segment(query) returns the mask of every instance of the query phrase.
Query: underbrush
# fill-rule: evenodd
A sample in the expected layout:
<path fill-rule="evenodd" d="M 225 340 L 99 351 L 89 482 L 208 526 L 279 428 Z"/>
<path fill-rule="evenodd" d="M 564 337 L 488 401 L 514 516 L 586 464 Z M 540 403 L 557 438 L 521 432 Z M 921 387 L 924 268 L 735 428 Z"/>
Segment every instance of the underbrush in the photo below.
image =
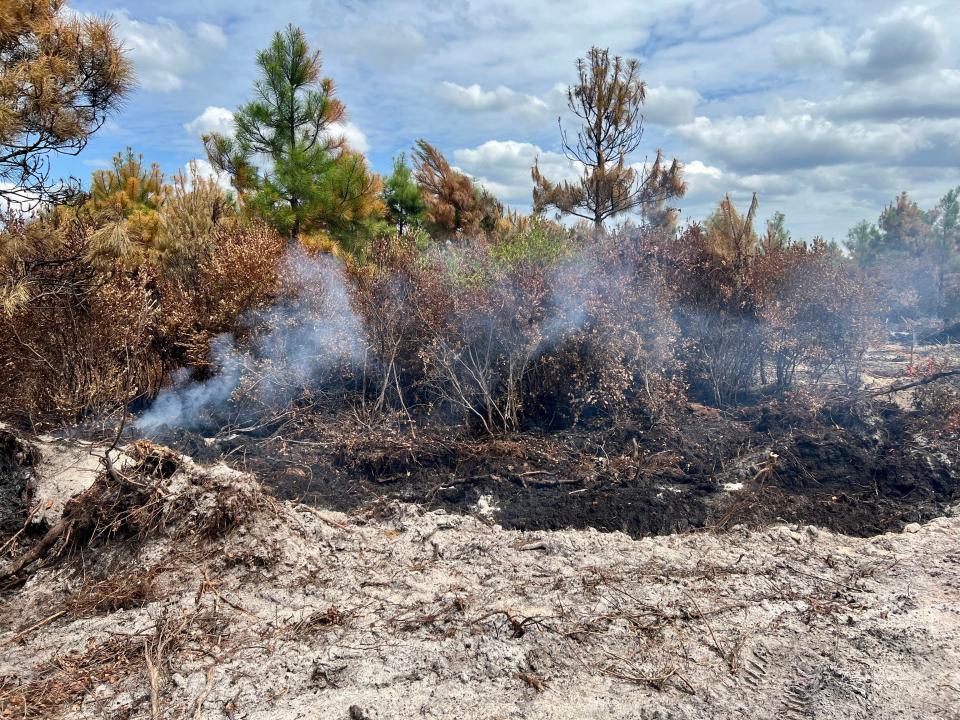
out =
<path fill-rule="evenodd" d="M 382 235 L 372 243 L 362 262 L 292 247 L 263 225 L 232 208 L 214 187 L 200 183 L 190 191 L 183 182 L 159 195 L 122 189 L 77 208 L 59 208 L 32 222 L 7 223 L 3 271 L 6 330 L 0 337 L 0 416 L 23 425 L 56 425 L 118 409 L 153 407 L 139 427 L 151 433 L 166 424 L 214 432 L 224 427 L 271 426 L 273 419 L 297 408 L 346 409 L 376 423 L 378 417 L 397 419 L 409 432 L 434 424 L 488 435 L 612 425 L 627 419 L 650 427 L 676 414 L 688 398 L 723 409 L 802 386 L 809 392 L 859 384 L 863 355 L 875 332 L 874 295 L 867 281 L 824 243 L 783 243 L 757 235 L 726 201 L 706 226 L 692 225 L 678 235 L 653 227 L 625 226 L 614 233 L 588 234 L 543 220 L 511 216 L 489 232 L 436 244 L 415 233 Z"/>
<path fill-rule="evenodd" d="M 0 282 L 3 295 L 3 329 L 0 334 L 0 416 L 19 425 L 47 426 L 60 424 L 155 397 L 171 371 L 187 364 L 202 373 L 213 336 L 238 329 L 241 318 L 253 308 L 270 304 L 276 292 L 278 263 L 284 242 L 264 226 L 231 219 L 211 228 L 203 246 L 181 270 L 174 271 L 152 262 L 117 258 L 105 261 L 98 248 L 96 235 L 87 220 L 57 212 L 31 223 L 8 225 L 4 237 Z"/>

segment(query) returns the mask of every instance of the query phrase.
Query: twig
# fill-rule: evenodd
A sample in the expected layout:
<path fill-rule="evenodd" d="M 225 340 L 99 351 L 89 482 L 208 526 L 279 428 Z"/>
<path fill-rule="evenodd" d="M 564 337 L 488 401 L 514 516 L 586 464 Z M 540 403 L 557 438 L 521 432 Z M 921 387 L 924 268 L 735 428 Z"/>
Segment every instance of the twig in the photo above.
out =
<path fill-rule="evenodd" d="M 0 556 L 26 531 L 26 530 L 33 518 L 39 506 L 40 505 L 36 505 L 31 508 L 23 525 L 20 530 L 19 530 L 6 541 L 0 549 Z"/>
<path fill-rule="evenodd" d="M 347 530 L 348 526 L 347 525 L 328 517 L 316 509 L 304 503 L 299 503 L 298 507 L 307 511 L 314 515 L 324 523 L 342 530 Z"/>
<path fill-rule="evenodd" d="M 151 713 L 152 720 L 160 720 L 161 714 L 159 691 L 159 673 L 156 668 L 152 658 L 149 643 L 146 639 L 144 642 L 144 651 L 146 664 L 150 683 Z"/>
<path fill-rule="evenodd" d="M 733 661 L 728 655 L 726 650 L 716 637 L 711 625 L 693 597 L 687 593 L 684 594 L 694 606 L 707 628 L 715 647 L 721 658 L 725 660 L 733 670 Z"/>
<path fill-rule="evenodd" d="M 198 697 L 195 705 L 194 720 L 202 720 L 202 709 L 212 689 L 212 682 L 216 664 L 211 664 L 207 670 L 206 677 L 206 684 L 204 689 Z"/>
<path fill-rule="evenodd" d="M 67 610 L 62 610 L 47 617 L 0 644 L 0 648 L 18 642 L 31 633 L 55 621 L 66 614 Z"/>
<path fill-rule="evenodd" d="M 68 524 L 66 520 L 62 519 L 51 528 L 38 543 L 11 563 L 7 567 L 0 571 L 0 580 L 5 580 L 17 574 L 24 568 L 41 558 L 52 548 L 65 532 Z"/>

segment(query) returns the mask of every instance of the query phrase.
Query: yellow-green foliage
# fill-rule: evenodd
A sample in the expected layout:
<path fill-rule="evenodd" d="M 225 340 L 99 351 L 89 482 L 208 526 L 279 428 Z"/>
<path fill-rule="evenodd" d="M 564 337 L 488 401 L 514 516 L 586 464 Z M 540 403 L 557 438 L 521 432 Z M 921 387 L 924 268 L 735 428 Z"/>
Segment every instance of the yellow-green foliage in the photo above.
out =
<path fill-rule="evenodd" d="M 89 199 L 81 210 L 89 215 L 96 227 L 91 237 L 90 259 L 103 267 L 117 259 L 129 264 L 141 264 L 156 258 L 161 225 L 161 219 L 158 212 L 170 190 L 164 183 L 164 177 L 157 164 L 145 167 L 142 156 L 135 155 L 129 147 L 125 153 L 119 153 L 113 160 L 113 168 L 93 172 Z"/>
<path fill-rule="evenodd" d="M 233 203 L 214 179 L 199 175 L 196 165 L 191 163 L 189 176 L 180 173 L 174 177 L 172 184 L 165 193 L 164 200 L 159 212 L 160 226 L 155 249 L 157 258 L 164 267 L 183 273 L 191 264 L 210 255 L 212 248 L 214 230 L 221 221 L 233 213 Z"/>
<path fill-rule="evenodd" d="M 560 224 L 540 216 L 526 216 L 512 211 L 502 220 L 506 227 L 491 248 L 491 255 L 496 259 L 509 265 L 514 265 L 521 262 L 532 262 L 549 264 L 571 255 L 575 248 L 575 238 L 573 232 Z"/>

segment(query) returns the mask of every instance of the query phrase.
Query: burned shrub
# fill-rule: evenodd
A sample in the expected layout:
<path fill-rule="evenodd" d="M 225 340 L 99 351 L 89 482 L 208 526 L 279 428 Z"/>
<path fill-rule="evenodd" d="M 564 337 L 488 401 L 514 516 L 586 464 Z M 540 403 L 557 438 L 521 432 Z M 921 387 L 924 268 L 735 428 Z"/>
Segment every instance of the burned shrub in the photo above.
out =
<path fill-rule="evenodd" d="M 912 406 L 931 421 L 931 428 L 936 428 L 943 436 L 952 436 L 960 431 L 960 384 L 957 379 L 951 372 L 954 368 L 948 359 L 939 359 L 931 358 L 921 365 L 911 365 L 908 370 L 908 378 L 919 383 L 913 392 Z"/>
<path fill-rule="evenodd" d="M 876 330 L 874 293 L 859 272 L 834 255 L 822 239 L 816 238 L 812 244 L 794 243 L 788 246 L 767 248 L 757 256 L 754 269 L 757 291 L 761 298 L 759 317 L 764 327 L 764 362 L 761 372 L 772 366 L 774 386 L 779 393 L 794 386 L 798 371 L 804 371 L 815 384 L 831 371 L 848 386 L 858 385 L 868 341 L 874 340 Z"/>
<path fill-rule="evenodd" d="M 755 386 L 762 363 L 764 340 L 759 317 L 759 299 L 751 286 L 750 262 L 758 240 L 749 225 L 750 217 L 743 221 L 727 200 L 721 207 L 723 223 L 717 222 L 712 228 L 693 224 L 665 250 L 664 264 L 683 339 L 683 355 L 689 386 L 695 398 L 721 405 L 735 403 Z"/>
<path fill-rule="evenodd" d="M 629 408 L 651 409 L 662 406 L 673 359 L 669 343 L 675 330 L 666 307 L 663 283 L 649 244 L 644 239 L 619 236 L 580 244 L 568 230 L 545 222 L 525 222 L 501 238 L 465 238 L 456 246 L 419 251 L 407 238 L 393 239 L 374 247 L 372 265 L 359 275 L 359 302 L 367 327 L 369 343 L 365 393 L 375 411 L 392 407 L 420 416 L 448 412 L 488 433 L 511 431 L 534 425 L 544 427 L 567 426 L 591 418 L 612 418 Z"/>
<path fill-rule="evenodd" d="M 487 242 L 478 239 L 446 255 L 444 279 L 446 293 L 450 299 L 450 314 L 422 353 L 430 387 L 441 402 L 460 411 L 468 422 L 478 422 L 487 432 L 508 431 L 519 429 L 525 400 L 524 389 L 528 374 L 546 338 L 546 267 L 526 262 L 512 268 L 498 263 L 491 257 Z"/>
<path fill-rule="evenodd" d="M 286 241 L 262 223 L 231 219 L 214 227 L 207 241 L 210 247 L 189 271 L 175 274 L 158 273 L 155 280 L 159 301 L 164 310 L 153 344 L 163 354 L 165 370 L 186 366 L 202 370 L 207 362 L 213 338 L 224 333 L 243 334 L 243 319 L 251 312 L 268 307 L 280 291 L 279 267 Z"/>
<path fill-rule="evenodd" d="M 187 238 L 177 244 L 176 267 L 167 267 L 152 253 L 103 255 L 97 216 L 85 209 L 57 209 L 34 221 L 6 222 L 0 255 L 0 310 L 4 318 L 0 337 L 0 416 L 20 424 L 55 424 L 121 405 L 137 398 L 153 398 L 171 369 L 201 362 L 209 350 L 210 341 L 216 334 L 236 329 L 240 318 L 251 308 L 263 304 L 276 293 L 276 261 L 284 244 L 271 230 L 234 219 L 217 224 L 203 241 Z"/>
<path fill-rule="evenodd" d="M 800 371 L 816 383 L 832 370 L 843 383 L 857 385 L 863 357 L 875 330 L 875 295 L 862 276 L 821 239 L 811 242 L 781 242 L 769 234 L 761 239 L 750 226 L 756 205 L 741 219 L 727 198 L 707 226 L 691 225 L 666 251 L 664 259 L 684 340 L 683 355 L 692 395 L 719 405 L 735 404 L 762 387 L 782 392 L 794 386 Z"/>
<path fill-rule="evenodd" d="M 364 338 L 362 323 L 353 310 L 351 295 L 338 260 L 326 255 L 311 256 L 299 250 L 288 252 L 279 266 L 270 271 L 279 276 L 276 298 L 268 307 L 248 312 L 236 321 L 244 333 L 223 333 L 212 339 L 206 363 L 209 372 L 198 377 L 184 370 L 157 397 L 150 409 L 137 420 L 136 427 L 148 433 L 173 428 L 214 431 L 244 423 L 269 424 L 269 418 L 308 392 L 316 403 L 339 401 L 355 383 L 354 376 L 361 363 Z"/>
<path fill-rule="evenodd" d="M 676 396 L 676 359 L 672 348 L 678 330 L 671 317 L 664 279 L 649 239 L 638 233 L 620 233 L 600 239 L 555 269 L 550 278 L 551 295 L 546 311 L 550 319 L 545 331 L 545 342 L 528 377 L 529 416 L 551 427 L 575 424 L 590 419 L 613 419 L 626 412 L 654 417 Z"/>
<path fill-rule="evenodd" d="M 54 216 L 6 230 L 3 242 L 6 249 L 18 244 L 31 248 L 7 257 L 0 270 L 5 293 L 0 348 L 0 416 L 20 424 L 56 423 L 143 394 L 155 392 L 162 378 L 162 365 L 150 342 L 160 314 L 143 275 L 126 273 L 120 264 L 98 271 L 86 260 L 88 228 L 83 222 Z"/>
<path fill-rule="evenodd" d="M 38 451 L 14 433 L 0 426 L 0 538 L 5 538 L 21 529 L 28 514 L 32 492 L 30 482 L 32 468 L 39 460 Z"/>
<path fill-rule="evenodd" d="M 444 281 L 445 268 L 436 257 L 426 255 L 420 251 L 411 236 L 380 237 L 372 246 L 367 266 L 353 269 L 357 284 L 357 307 L 366 329 L 367 344 L 362 376 L 361 399 L 372 412 L 409 411 L 416 406 L 428 406 L 432 399 L 426 381 L 426 370 L 422 350 L 433 342 L 452 313 L 452 298 Z"/>

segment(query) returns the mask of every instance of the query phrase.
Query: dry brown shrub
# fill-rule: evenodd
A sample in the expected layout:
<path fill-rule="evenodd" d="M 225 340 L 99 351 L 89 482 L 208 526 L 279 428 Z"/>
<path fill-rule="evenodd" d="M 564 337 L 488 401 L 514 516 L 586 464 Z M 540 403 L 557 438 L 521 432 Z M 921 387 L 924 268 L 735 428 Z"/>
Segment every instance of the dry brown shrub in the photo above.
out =
<path fill-rule="evenodd" d="M 117 258 L 108 265 L 90 260 L 89 248 L 95 233 L 84 214 L 58 211 L 30 223 L 7 223 L 0 248 L 0 417 L 24 425 L 52 425 L 120 406 L 136 398 L 153 398 L 167 373 L 185 364 L 203 364 L 208 353 L 210 337 L 237 330 L 246 311 L 269 303 L 276 291 L 278 262 L 284 242 L 265 226 L 230 219 L 214 227 L 210 245 L 194 242 L 188 246 L 200 253 L 180 271 L 149 264 L 133 264 Z"/>
<path fill-rule="evenodd" d="M 232 219 L 214 229 L 209 256 L 201 259 L 191 274 L 179 277 L 171 276 L 158 278 L 158 289 L 165 312 L 154 342 L 166 355 L 166 367 L 171 369 L 184 365 L 195 367 L 205 365 L 210 348 L 211 339 L 223 333 L 242 331 L 242 319 L 248 312 L 267 306 L 276 296 L 279 286 L 278 267 L 286 242 L 276 233 L 261 222 Z"/>
<path fill-rule="evenodd" d="M 46 424 L 73 418 L 91 410 L 109 407 L 137 395 L 153 393 L 159 386 L 162 374 L 161 363 L 149 344 L 161 310 L 149 291 L 147 278 L 141 274 L 129 274 L 118 263 L 103 272 L 93 269 L 85 259 L 87 228 L 76 222 L 60 222 L 55 216 L 15 229 L 8 228 L 2 240 L 6 248 L 24 242 L 30 246 L 30 252 L 14 252 L 6 257 L 0 281 L 16 299 L 5 304 L 0 342 L 0 416 L 24 424 Z"/>

